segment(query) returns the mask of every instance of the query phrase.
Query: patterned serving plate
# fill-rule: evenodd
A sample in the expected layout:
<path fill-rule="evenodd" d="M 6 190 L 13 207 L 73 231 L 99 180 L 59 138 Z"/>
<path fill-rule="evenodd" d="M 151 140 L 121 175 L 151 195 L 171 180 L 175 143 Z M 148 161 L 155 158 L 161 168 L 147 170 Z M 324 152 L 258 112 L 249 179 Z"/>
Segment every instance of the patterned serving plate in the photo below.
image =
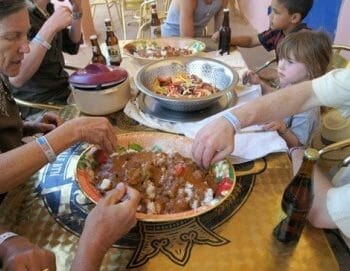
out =
<path fill-rule="evenodd" d="M 142 221 L 161 222 L 185 219 L 195 217 L 205 213 L 215 208 L 224 202 L 234 189 L 236 178 L 234 170 L 232 166 L 228 160 L 223 160 L 213 165 L 211 169 L 214 171 L 215 179 L 222 189 L 220 195 L 214 198 L 213 204 L 208 205 L 199 207 L 199 208 L 183 212 L 172 214 L 153 214 L 137 213 L 137 218 Z M 120 146 L 127 147 L 131 144 L 137 144 L 141 146 L 145 149 L 157 149 L 168 153 L 177 152 L 186 157 L 191 157 L 191 147 L 192 143 L 191 139 L 182 136 L 156 132 L 135 132 L 118 135 L 118 143 Z M 76 180 L 81 190 L 92 202 L 97 203 L 102 196 L 101 194 L 92 181 L 94 177 L 94 171 L 93 169 L 96 164 L 94 153 L 97 149 L 97 148 L 93 146 L 88 148 L 81 155 L 78 161 L 76 172 Z M 228 181 L 230 185 L 221 185 Z"/>
<path fill-rule="evenodd" d="M 155 62 L 161 59 L 168 59 L 175 58 L 175 56 L 171 57 L 158 57 L 150 58 L 138 56 L 135 52 L 136 50 L 145 48 L 150 46 L 157 47 L 161 48 L 166 46 L 170 46 L 174 48 L 191 50 L 192 53 L 186 56 L 192 56 L 197 54 L 205 49 L 206 45 L 201 41 L 193 39 L 172 37 L 170 38 L 148 39 L 136 40 L 128 43 L 124 45 L 123 50 L 125 54 L 140 64 L 143 65 L 153 62 Z"/>

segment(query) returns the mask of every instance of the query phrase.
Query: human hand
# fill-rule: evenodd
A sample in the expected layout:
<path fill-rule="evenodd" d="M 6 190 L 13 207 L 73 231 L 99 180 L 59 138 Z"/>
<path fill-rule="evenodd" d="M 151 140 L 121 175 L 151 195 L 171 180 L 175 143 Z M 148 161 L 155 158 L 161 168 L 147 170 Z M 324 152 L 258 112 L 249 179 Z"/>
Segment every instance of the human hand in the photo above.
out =
<path fill-rule="evenodd" d="M 211 39 L 215 42 L 217 42 L 215 43 L 219 42 L 219 31 L 217 31 L 212 35 Z"/>
<path fill-rule="evenodd" d="M 286 133 L 287 129 L 287 128 L 283 120 L 276 120 L 278 121 L 273 121 L 266 123 L 263 125 L 263 129 L 267 131 L 276 131 L 280 134 L 282 134 Z"/>
<path fill-rule="evenodd" d="M 65 6 L 58 6 L 53 13 L 46 22 L 51 25 L 49 26 L 53 29 L 55 29 L 55 33 L 56 33 L 66 28 L 71 25 L 72 21 L 72 12 L 69 7 Z"/>
<path fill-rule="evenodd" d="M 106 252 L 112 245 L 116 241 L 128 232 L 131 228 L 135 226 L 137 221 L 135 216 L 137 207 L 138 207 L 140 199 L 140 195 L 138 191 L 121 183 L 119 183 L 116 188 L 108 192 L 105 197 L 101 199 L 93 210 L 89 214 L 86 220 L 84 230 L 81 238 L 85 238 L 89 245 L 95 246 Z M 82 241 L 84 244 L 84 239 Z"/>
<path fill-rule="evenodd" d="M 293 175 L 295 175 L 299 169 L 302 163 L 305 150 L 305 147 L 294 147 L 289 149 L 289 155 L 292 161 L 293 173 Z"/>
<path fill-rule="evenodd" d="M 76 12 L 81 12 L 82 10 L 81 4 L 81 0 L 70 0 L 70 2 L 72 6 L 72 10 Z"/>
<path fill-rule="evenodd" d="M 192 155 L 197 164 L 206 168 L 211 164 L 221 160 L 228 156 L 234 149 L 234 136 L 235 132 L 233 127 L 225 118 L 221 117 L 214 120 L 200 129 L 197 133 L 192 146 Z"/>
<path fill-rule="evenodd" d="M 64 120 L 56 114 L 52 112 L 45 112 L 41 117 L 41 118 L 34 122 L 32 122 L 28 121 L 24 122 L 23 132 L 25 136 L 33 135 L 34 134 L 38 133 L 42 133 L 46 134 L 60 125 L 64 122 Z"/>
<path fill-rule="evenodd" d="M 48 270 L 52 271 L 56 270 L 55 255 L 51 252 L 47 250 L 41 248 L 31 243 L 25 238 L 20 236 L 16 236 L 9 239 L 1 245 L 1 255 L 3 266 L 3 270 L 19 271 L 26 270 L 34 271 L 37 270 Z"/>
<path fill-rule="evenodd" d="M 106 118 L 102 117 L 81 117 L 69 121 L 68 125 L 73 127 L 69 128 L 74 130 L 78 133 L 77 138 L 80 141 L 85 141 L 89 143 L 99 145 L 102 149 L 108 153 L 113 153 L 117 146 L 117 140 L 114 129 L 110 122 Z"/>
<path fill-rule="evenodd" d="M 261 80 L 257 74 L 250 70 L 249 70 L 245 72 L 242 77 L 242 84 L 245 85 L 249 83 L 250 84 L 261 84 Z"/>

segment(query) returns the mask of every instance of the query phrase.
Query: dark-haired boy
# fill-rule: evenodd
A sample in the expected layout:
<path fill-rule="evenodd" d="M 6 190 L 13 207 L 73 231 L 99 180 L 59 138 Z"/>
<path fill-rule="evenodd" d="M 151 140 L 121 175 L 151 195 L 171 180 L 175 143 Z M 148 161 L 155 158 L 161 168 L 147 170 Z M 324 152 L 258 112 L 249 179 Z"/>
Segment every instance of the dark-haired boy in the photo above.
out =
<path fill-rule="evenodd" d="M 246 36 L 237 36 L 231 38 L 231 45 L 243 47 L 255 47 L 261 45 L 268 51 L 274 50 L 282 39 L 289 33 L 307 29 L 309 29 L 305 23 L 301 23 L 311 9 L 313 4 L 313 0 L 272 0 L 269 10 L 269 14 L 270 28 L 267 30 L 256 35 Z"/>

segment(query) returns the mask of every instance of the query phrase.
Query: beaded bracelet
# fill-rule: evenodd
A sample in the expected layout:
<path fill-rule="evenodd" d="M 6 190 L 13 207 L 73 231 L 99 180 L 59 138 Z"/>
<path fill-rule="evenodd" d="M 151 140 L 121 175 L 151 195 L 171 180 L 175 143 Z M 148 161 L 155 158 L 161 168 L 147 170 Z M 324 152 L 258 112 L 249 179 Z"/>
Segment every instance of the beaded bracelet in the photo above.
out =
<path fill-rule="evenodd" d="M 51 45 L 46 41 L 38 34 L 31 40 L 34 42 L 42 46 L 48 50 L 52 49 L 51 48 Z"/>
<path fill-rule="evenodd" d="M 38 138 L 37 137 L 36 141 L 44 153 L 50 163 L 54 162 L 56 159 L 56 155 L 54 151 L 48 141 L 45 136 L 42 136 Z"/>
<path fill-rule="evenodd" d="M 1 234 L 0 235 L 0 245 L 8 239 L 13 237 L 18 236 L 18 234 L 11 232 L 5 232 Z"/>

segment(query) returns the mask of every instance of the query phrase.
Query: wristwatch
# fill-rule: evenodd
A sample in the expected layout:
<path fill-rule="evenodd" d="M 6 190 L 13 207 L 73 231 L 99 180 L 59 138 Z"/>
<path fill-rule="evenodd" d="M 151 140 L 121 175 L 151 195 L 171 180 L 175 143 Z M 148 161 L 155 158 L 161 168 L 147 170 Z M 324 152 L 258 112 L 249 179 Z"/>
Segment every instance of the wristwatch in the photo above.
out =
<path fill-rule="evenodd" d="M 78 20 L 82 18 L 83 14 L 83 12 L 82 11 L 78 12 L 79 11 L 73 11 L 72 14 L 72 19 L 74 20 Z"/>

